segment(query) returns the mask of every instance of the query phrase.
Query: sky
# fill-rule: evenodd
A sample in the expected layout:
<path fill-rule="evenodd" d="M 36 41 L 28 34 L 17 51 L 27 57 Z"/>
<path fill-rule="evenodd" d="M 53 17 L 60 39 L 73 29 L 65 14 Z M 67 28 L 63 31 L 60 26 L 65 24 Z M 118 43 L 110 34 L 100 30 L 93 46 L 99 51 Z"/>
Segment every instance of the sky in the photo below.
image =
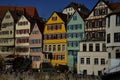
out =
<path fill-rule="evenodd" d="M 44 18 L 47 19 L 51 16 L 52 12 L 57 11 L 59 12 L 63 10 L 70 2 L 74 2 L 83 4 L 91 10 L 98 1 L 99 0 L 0 0 L 0 6 L 31 6 L 36 8 L 39 15 L 39 16 Z M 120 0 L 111 0 L 114 2 L 120 2 Z"/>

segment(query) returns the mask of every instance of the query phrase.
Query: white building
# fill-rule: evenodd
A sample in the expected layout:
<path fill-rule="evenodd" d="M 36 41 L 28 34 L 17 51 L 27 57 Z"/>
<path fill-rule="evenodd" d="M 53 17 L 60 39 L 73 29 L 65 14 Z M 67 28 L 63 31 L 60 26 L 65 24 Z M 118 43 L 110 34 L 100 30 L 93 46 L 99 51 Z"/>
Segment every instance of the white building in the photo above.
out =
<path fill-rule="evenodd" d="M 114 12 L 110 14 L 106 17 L 106 42 L 107 50 L 109 54 L 110 58 L 120 58 L 120 12 Z"/>
<path fill-rule="evenodd" d="M 28 56 L 30 51 L 29 48 L 29 41 L 30 27 L 30 23 L 27 18 L 23 15 L 22 15 L 16 25 L 16 33 L 15 38 L 16 36 L 16 44 L 15 45 L 16 49 L 16 53 L 15 54 L 23 55 L 27 55 Z"/>
<path fill-rule="evenodd" d="M 93 41 L 89 42 L 80 42 L 80 53 L 79 51 L 78 56 L 77 60 L 78 58 L 77 72 L 78 74 L 93 75 L 101 75 L 103 70 L 107 68 L 108 66 L 108 53 L 106 51 L 106 47 L 104 41 Z"/>
<path fill-rule="evenodd" d="M 112 13 L 108 14 L 106 18 L 106 44 L 109 57 L 109 67 L 106 71 L 106 73 L 108 73 L 120 71 L 120 5 L 119 7 L 115 9 Z"/>
<path fill-rule="evenodd" d="M 82 12 L 80 13 L 88 14 L 90 10 L 85 6 L 85 5 L 72 2 L 70 4 L 63 9 L 62 13 L 69 15 L 73 15 L 73 14 L 76 10 Z"/>

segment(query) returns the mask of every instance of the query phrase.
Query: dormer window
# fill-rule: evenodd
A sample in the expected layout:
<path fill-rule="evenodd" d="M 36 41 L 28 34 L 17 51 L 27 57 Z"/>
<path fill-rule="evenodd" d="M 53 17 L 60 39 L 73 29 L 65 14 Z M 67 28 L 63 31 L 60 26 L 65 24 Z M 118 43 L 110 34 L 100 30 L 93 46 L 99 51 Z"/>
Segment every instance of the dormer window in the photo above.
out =
<path fill-rule="evenodd" d="M 53 16 L 52 19 L 52 21 L 56 21 L 57 20 L 57 16 Z"/>

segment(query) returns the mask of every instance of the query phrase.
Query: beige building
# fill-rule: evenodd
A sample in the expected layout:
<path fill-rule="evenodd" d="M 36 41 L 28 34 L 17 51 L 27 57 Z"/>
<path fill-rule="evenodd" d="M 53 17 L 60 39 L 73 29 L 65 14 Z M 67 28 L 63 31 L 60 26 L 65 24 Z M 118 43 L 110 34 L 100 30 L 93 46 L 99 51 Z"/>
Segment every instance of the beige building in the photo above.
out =
<path fill-rule="evenodd" d="M 38 23 L 34 22 L 36 23 L 32 23 L 33 25 L 31 27 L 31 31 L 29 39 L 30 47 L 29 45 L 30 49 L 30 56 L 32 59 L 32 68 L 39 68 L 43 65 L 40 64 L 44 61 L 44 54 L 42 52 L 42 34 L 44 26 L 44 25 L 43 21 L 41 24 L 40 22 Z"/>
<path fill-rule="evenodd" d="M 97 42 L 92 41 L 90 42 L 80 42 L 80 52 L 78 54 L 78 60 L 77 73 L 79 74 L 94 75 L 92 74 L 97 75 L 101 75 L 103 70 L 107 68 L 108 68 L 108 53 L 106 51 L 106 47 L 104 42 L 102 41 L 95 41 Z"/>
<path fill-rule="evenodd" d="M 106 34 L 105 35 L 106 31 L 106 18 L 105 18 L 107 14 L 111 13 L 111 6 L 110 8 L 111 3 L 107 2 L 104 0 L 99 0 L 93 8 L 86 19 L 85 20 L 85 40 L 81 42 L 80 43 L 80 52 L 78 54 L 78 68 L 77 72 L 80 73 L 80 72 L 87 75 L 101 75 L 103 70 L 107 68 L 108 66 L 108 54 L 106 50 L 105 38 Z M 81 61 L 87 61 L 87 62 L 83 64 L 83 62 L 81 65 Z M 90 64 L 87 64 L 88 63 Z"/>
<path fill-rule="evenodd" d="M 15 37 L 15 31 L 14 33 L 15 28 L 15 25 L 14 24 L 17 18 L 17 16 L 15 16 L 14 12 L 7 10 L 8 11 L 4 11 L 6 12 L 4 13 L 0 16 L 4 15 L 4 16 L 1 23 L 0 36 L 0 54 L 3 55 L 4 53 L 4 57 L 6 55 L 13 54 L 14 53 L 15 45 L 15 39 L 14 41 Z"/>
<path fill-rule="evenodd" d="M 27 18 L 23 15 L 22 15 L 18 21 L 16 25 L 16 30 L 15 35 L 16 33 L 15 38 L 16 36 L 15 41 L 15 45 L 16 49 L 15 54 L 24 55 L 25 56 L 29 56 L 29 51 L 30 53 L 29 46 L 29 41 L 30 27 L 30 23 Z"/>

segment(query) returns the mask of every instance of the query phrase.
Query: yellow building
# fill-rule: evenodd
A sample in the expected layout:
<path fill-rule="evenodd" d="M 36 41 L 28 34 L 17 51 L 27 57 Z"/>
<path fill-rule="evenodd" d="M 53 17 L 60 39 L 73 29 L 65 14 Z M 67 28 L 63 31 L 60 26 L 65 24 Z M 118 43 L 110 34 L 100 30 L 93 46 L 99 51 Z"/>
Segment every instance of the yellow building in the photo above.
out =
<path fill-rule="evenodd" d="M 57 12 L 53 12 L 53 13 L 47 21 L 45 25 L 44 32 L 44 39 L 43 44 L 44 42 L 44 47 L 43 51 L 45 52 L 52 53 L 52 58 L 51 62 L 53 66 L 56 66 L 60 64 L 65 65 L 67 65 L 67 51 L 66 36 L 66 32 L 65 23 L 67 19 L 67 15 Z"/>

